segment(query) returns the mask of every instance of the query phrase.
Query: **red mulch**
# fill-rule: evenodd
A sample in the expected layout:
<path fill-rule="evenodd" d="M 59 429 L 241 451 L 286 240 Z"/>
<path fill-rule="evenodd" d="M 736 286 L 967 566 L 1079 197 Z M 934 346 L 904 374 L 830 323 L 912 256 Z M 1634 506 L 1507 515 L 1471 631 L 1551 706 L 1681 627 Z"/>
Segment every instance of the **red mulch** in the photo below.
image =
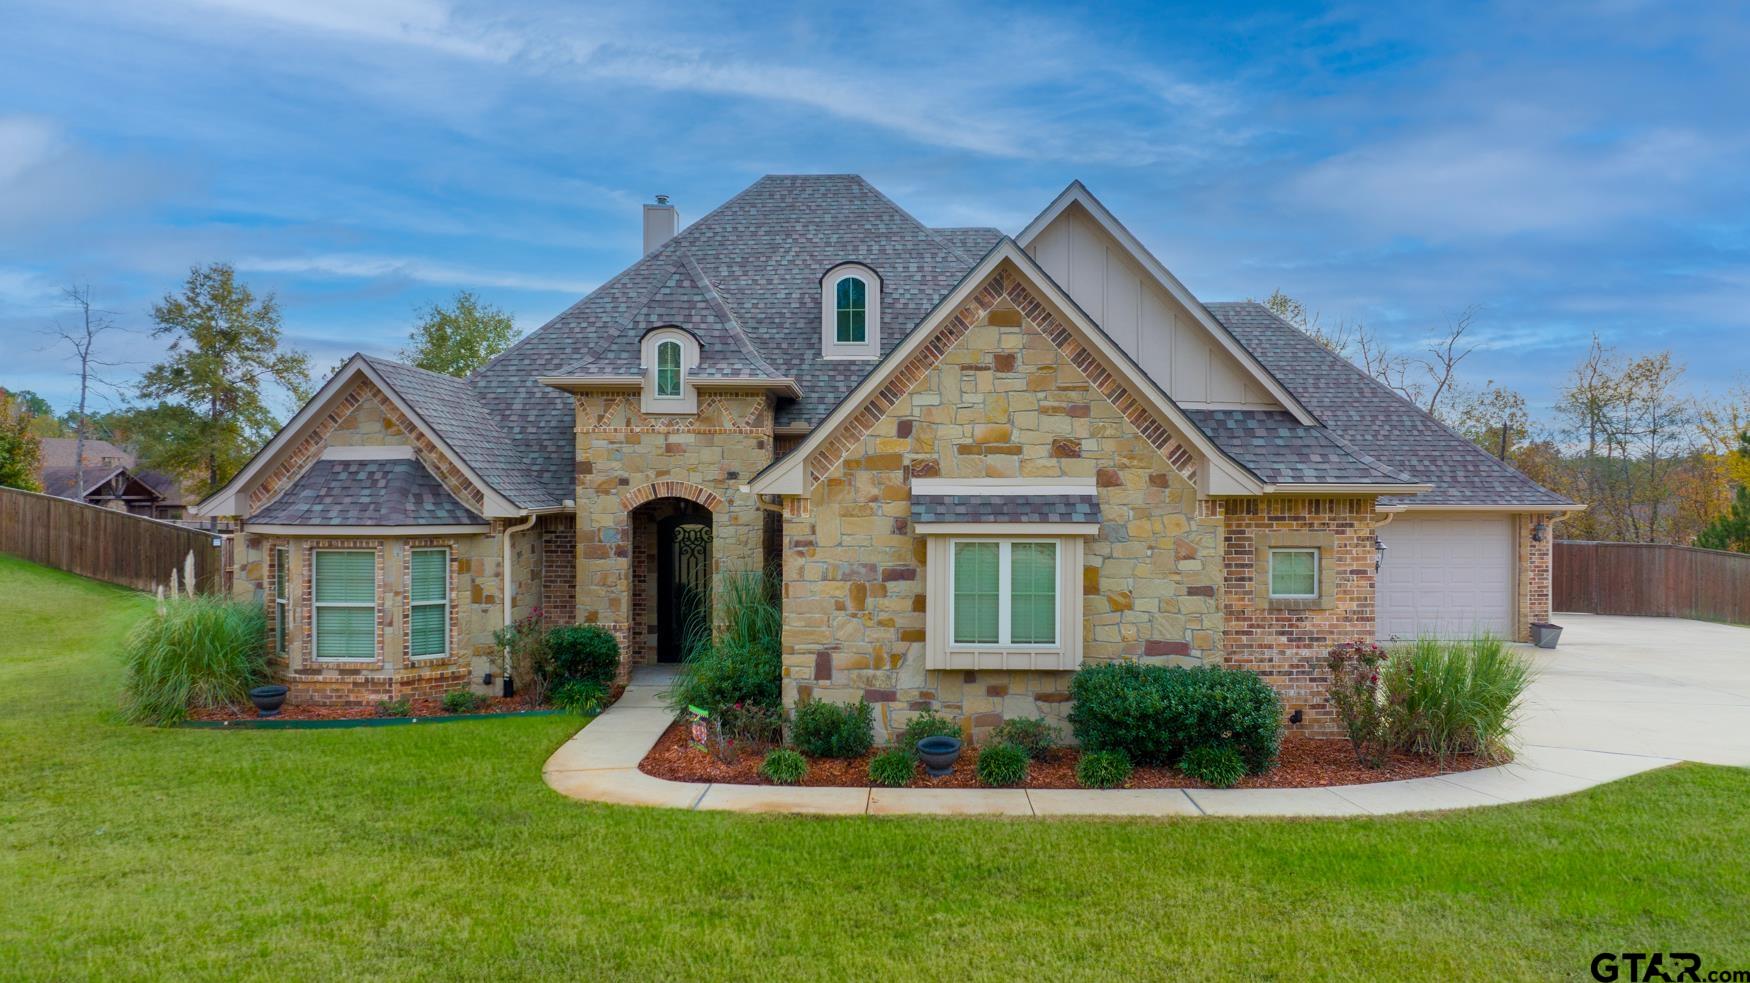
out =
<path fill-rule="evenodd" d="M 1443 768 L 1433 758 L 1396 753 L 1379 769 L 1359 765 L 1348 741 L 1288 736 L 1283 741 L 1277 766 L 1262 774 L 1246 776 L 1236 788 L 1297 788 L 1362 784 L 1466 771 L 1496 764 L 1473 756 L 1461 756 Z M 673 724 L 640 763 L 640 770 L 655 777 L 678 781 L 770 785 L 757 771 L 769 745 L 744 746 L 733 763 L 726 763 L 693 746 L 685 726 Z M 802 786 L 867 787 L 870 755 L 855 759 L 811 759 Z M 1079 788 L 1074 771 L 1080 753 L 1071 747 L 1053 750 L 1044 761 L 1031 763 L 1023 788 Z M 977 748 L 966 748 L 949 775 L 931 779 L 920 766 L 910 788 L 966 788 L 979 786 L 974 770 Z M 1203 788 L 1209 786 L 1166 767 L 1136 767 L 1125 788 Z"/>
<path fill-rule="evenodd" d="M 382 716 L 374 703 L 362 706 L 318 704 L 291 704 L 287 703 L 275 719 L 302 720 L 329 720 L 370 718 Z M 245 704 L 240 706 L 190 709 L 189 718 L 198 721 L 217 721 L 255 719 L 259 715 L 253 706 Z M 532 702 L 524 695 L 509 698 L 493 697 L 472 713 L 500 713 L 551 709 L 549 704 Z M 440 698 L 416 698 L 409 701 L 411 711 L 403 716 L 422 718 L 457 715 L 444 709 Z M 609 705 L 617 701 L 624 691 L 624 684 L 616 684 L 610 692 Z"/>

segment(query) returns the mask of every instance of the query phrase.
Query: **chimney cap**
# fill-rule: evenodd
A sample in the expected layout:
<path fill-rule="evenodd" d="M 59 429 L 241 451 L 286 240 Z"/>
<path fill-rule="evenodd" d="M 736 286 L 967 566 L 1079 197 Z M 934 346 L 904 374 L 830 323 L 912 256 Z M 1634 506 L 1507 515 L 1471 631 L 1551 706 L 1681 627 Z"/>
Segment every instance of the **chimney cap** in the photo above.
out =
<path fill-rule="evenodd" d="M 669 201 L 669 196 L 666 194 L 655 194 L 655 200 L 658 205 L 667 205 Z"/>

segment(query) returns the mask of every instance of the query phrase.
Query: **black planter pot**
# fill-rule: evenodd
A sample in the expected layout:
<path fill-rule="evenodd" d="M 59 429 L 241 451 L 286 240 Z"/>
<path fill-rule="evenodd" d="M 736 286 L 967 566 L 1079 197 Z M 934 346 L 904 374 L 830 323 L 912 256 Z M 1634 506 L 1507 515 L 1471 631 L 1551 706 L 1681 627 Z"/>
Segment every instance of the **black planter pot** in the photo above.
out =
<path fill-rule="evenodd" d="M 288 693 L 288 686 L 275 684 L 253 688 L 249 692 L 249 697 L 257 709 L 260 717 L 276 717 L 279 713 Z"/>
<path fill-rule="evenodd" d="M 1556 649 L 1563 627 L 1550 623 L 1531 623 L 1533 641 L 1536 647 L 1547 649 Z"/>
<path fill-rule="evenodd" d="M 962 751 L 962 743 L 960 739 L 946 736 L 930 736 L 919 741 L 917 747 L 918 757 L 925 766 L 929 775 L 939 777 L 947 774 Z"/>

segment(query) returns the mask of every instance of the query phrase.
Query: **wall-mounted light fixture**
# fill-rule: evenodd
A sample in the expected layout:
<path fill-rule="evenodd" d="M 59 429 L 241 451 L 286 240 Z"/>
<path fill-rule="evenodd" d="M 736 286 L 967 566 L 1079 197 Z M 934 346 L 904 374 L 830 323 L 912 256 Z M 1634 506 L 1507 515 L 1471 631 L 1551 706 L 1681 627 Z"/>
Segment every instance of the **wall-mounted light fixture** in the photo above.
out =
<path fill-rule="evenodd" d="M 1531 538 L 1533 542 L 1543 542 L 1548 530 L 1548 525 L 1544 520 L 1540 519 L 1535 523 L 1531 533 Z"/>
<path fill-rule="evenodd" d="M 1376 534 L 1374 538 L 1375 562 L 1375 569 L 1376 575 L 1380 570 L 1381 566 L 1388 547 Z"/>

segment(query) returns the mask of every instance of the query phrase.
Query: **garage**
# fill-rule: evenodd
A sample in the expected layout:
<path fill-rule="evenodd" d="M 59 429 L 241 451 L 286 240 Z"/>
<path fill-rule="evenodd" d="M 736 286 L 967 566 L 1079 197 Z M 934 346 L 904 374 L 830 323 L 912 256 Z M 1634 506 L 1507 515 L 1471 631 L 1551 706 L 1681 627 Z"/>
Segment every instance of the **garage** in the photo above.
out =
<path fill-rule="evenodd" d="M 1377 631 L 1381 640 L 1414 638 L 1423 635 L 1454 637 L 1487 631 L 1503 638 L 1514 638 L 1514 539 L 1512 518 L 1506 515 L 1401 513 L 1377 531 L 1385 549 L 1378 576 L 1376 603 Z"/>

